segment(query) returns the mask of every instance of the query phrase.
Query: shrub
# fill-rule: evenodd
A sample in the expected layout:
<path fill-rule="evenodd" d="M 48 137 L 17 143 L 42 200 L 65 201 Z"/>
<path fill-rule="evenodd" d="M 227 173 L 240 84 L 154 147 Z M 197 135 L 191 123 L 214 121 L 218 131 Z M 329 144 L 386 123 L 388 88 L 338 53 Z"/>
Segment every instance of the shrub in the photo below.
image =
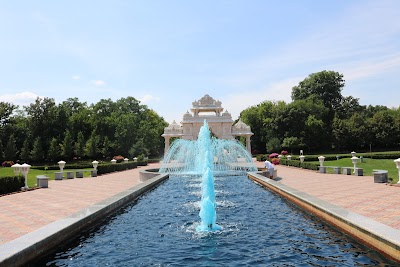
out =
<path fill-rule="evenodd" d="M 0 195 L 2 194 L 6 194 L 14 192 L 19 191 L 21 187 L 23 187 L 25 184 L 25 178 L 22 175 L 18 176 L 0 177 Z"/>
<path fill-rule="evenodd" d="M 2 163 L 2 167 L 10 167 L 15 164 L 14 163 L 13 161 L 5 161 Z"/>
<path fill-rule="evenodd" d="M 282 149 L 281 154 L 285 156 L 288 155 L 288 151 L 284 150 L 283 151 Z"/>
<path fill-rule="evenodd" d="M 99 175 L 102 174 L 118 171 L 120 171 L 137 168 L 138 164 L 137 162 L 127 162 L 129 163 L 117 164 L 99 164 L 99 165 L 97 169 L 98 170 L 97 172 Z"/>

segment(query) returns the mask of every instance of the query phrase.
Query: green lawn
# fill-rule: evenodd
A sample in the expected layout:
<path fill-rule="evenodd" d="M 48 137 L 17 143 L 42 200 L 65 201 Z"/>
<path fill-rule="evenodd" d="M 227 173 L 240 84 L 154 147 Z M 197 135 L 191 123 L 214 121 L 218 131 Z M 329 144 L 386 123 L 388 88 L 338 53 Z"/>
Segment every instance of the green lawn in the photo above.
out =
<path fill-rule="evenodd" d="M 39 175 L 46 175 L 50 180 L 54 180 L 55 178 L 54 172 L 59 172 L 59 170 L 44 170 L 30 169 L 29 173 L 28 174 L 28 187 L 35 187 L 37 182 L 36 181 L 36 176 Z M 9 167 L 0 167 L 0 177 L 10 176 L 14 176 L 13 168 Z M 79 169 L 80 170 L 84 170 L 84 177 L 90 177 L 90 171 L 94 169 L 92 168 L 89 168 L 85 169 Z M 73 171 L 74 173 L 77 169 L 64 169 L 64 172 L 69 171 Z"/>
<path fill-rule="evenodd" d="M 364 162 L 358 162 L 356 167 L 363 168 L 364 175 L 373 175 L 372 170 L 380 169 L 381 170 L 388 170 L 388 178 L 392 179 L 391 183 L 397 183 L 399 177 L 398 170 L 396 167 L 396 165 L 392 159 L 376 159 L 364 158 Z M 329 166 L 350 167 L 354 167 L 350 158 L 342 158 L 342 159 L 330 161 L 324 161 L 324 166 Z M 327 172 L 333 173 L 333 169 L 327 168 Z M 315 162 L 319 165 L 318 161 Z"/>

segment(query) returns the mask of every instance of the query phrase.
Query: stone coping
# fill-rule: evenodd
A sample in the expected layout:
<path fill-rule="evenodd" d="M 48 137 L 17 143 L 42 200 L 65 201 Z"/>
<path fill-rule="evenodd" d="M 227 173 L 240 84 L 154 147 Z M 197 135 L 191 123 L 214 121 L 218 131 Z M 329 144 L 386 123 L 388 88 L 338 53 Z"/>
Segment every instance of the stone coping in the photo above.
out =
<path fill-rule="evenodd" d="M 273 180 L 265 177 L 257 172 L 250 172 L 248 177 L 277 193 L 308 212 L 316 216 L 322 220 L 348 234 L 361 243 L 378 251 L 396 261 L 400 263 L 400 231 L 364 216 L 350 211 L 314 197 Z"/>
<path fill-rule="evenodd" d="M 91 206 L 62 219 L 56 221 L 25 235 L 11 241 L 0 246 L 0 267 L 7 266 L 23 266 L 33 260 L 43 256 L 55 249 L 60 244 L 70 239 L 85 228 L 95 224 L 101 219 L 115 211 L 119 208 L 127 204 L 149 190 L 168 178 L 169 174 L 160 174 L 140 184 L 97 203 Z"/>

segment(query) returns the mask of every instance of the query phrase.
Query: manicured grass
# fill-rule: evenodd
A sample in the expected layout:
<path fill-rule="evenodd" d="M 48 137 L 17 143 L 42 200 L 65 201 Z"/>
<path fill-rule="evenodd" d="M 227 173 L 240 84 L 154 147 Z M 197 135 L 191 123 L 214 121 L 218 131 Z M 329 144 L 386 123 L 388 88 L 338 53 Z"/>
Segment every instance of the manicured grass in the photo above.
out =
<path fill-rule="evenodd" d="M 388 170 L 388 178 L 392 179 L 391 183 L 398 183 L 398 170 L 396 167 L 396 165 L 392 159 L 376 159 L 364 158 L 363 162 L 358 162 L 356 167 L 363 168 L 364 175 L 373 176 L 372 171 L 377 169 L 382 170 Z M 330 161 L 325 161 L 323 166 L 328 166 L 349 167 L 353 167 L 352 161 L 348 158 L 342 158 L 342 159 Z M 327 172 L 333 173 L 333 169 L 327 168 Z M 316 163 L 319 165 L 319 162 L 313 162 Z"/>
<path fill-rule="evenodd" d="M 55 178 L 54 172 L 59 172 L 59 170 L 44 170 L 30 169 L 28 175 L 28 187 L 35 187 L 37 182 L 36 180 L 36 176 L 39 175 L 46 175 L 50 180 L 54 180 Z M 0 167 L 0 177 L 10 176 L 14 176 L 13 168 L 9 167 Z M 64 169 L 64 173 L 67 171 L 71 171 L 75 172 L 77 170 L 83 170 L 84 172 L 84 177 L 90 177 L 90 171 L 94 169 L 93 168 L 90 168 L 86 169 Z"/>

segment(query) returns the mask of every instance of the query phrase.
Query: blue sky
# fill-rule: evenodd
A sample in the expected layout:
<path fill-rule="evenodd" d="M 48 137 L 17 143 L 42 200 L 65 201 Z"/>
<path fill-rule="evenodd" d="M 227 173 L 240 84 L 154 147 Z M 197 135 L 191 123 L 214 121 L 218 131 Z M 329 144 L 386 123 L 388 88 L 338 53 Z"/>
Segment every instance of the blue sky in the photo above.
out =
<path fill-rule="evenodd" d="M 241 110 L 266 100 L 282 100 L 290 102 L 291 88 L 312 73 L 324 70 L 333 70 L 343 74 L 347 84 L 341 94 L 359 98 L 361 104 L 382 105 L 398 107 L 400 103 L 400 0 L 346 0 L 326 1 L 304 0 L 269 1 L 265 0 L 241 1 L 192 1 L 180 0 L 156 1 L 152 0 L 76 1 L 28 1 L 2 1 L 0 9 L 0 100 L 22 105 L 32 103 L 37 96 L 54 98 L 58 104 L 70 97 L 76 97 L 90 104 L 105 98 L 116 100 L 122 97 L 133 96 L 153 109 L 170 123 L 174 120 L 180 122 L 184 113 L 191 108 L 192 102 L 207 94 L 221 101 L 224 108 L 231 112 L 234 119 L 238 117 Z"/>

